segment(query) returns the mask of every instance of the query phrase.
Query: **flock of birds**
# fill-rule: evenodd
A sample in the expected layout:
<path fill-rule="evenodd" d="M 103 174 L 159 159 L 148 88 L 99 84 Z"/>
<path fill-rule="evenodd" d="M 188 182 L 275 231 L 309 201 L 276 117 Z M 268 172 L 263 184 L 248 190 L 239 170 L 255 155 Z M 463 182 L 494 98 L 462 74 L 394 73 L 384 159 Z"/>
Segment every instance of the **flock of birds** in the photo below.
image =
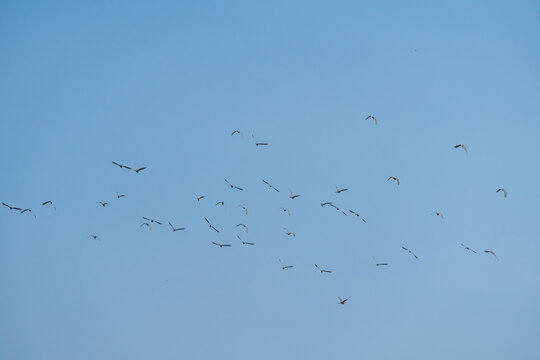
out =
<path fill-rule="evenodd" d="M 342 213 L 343 215 L 352 214 L 359 218 L 366 224 L 367 220 L 354 210 L 349 209 L 345 211 L 330 201 L 320 203 L 321 207 L 329 206 Z M 32 214 L 36 219 L 36 214 L 33 209 L 14 206 L 2 202 L 1 204 L 11 211 L 15 211 L 21 214 Z M 157 225 L 162 226 L 164 222 L 146 217 L 142 217 L 143 221 L 139 227 L 146 227 L 151 231 L 153 225 Z M 133 167 L 128 166 L 112 161 L 112 164 L 121 169 L 131 170 L 138 174 L 142 171 L 147 169 L 147 167 L 138 167 L 134 162 Z M 244 188 L 231 183 L 228 179 L 224 179 L 226 184 L 233 190 L 244 191 Z M 203 217 L 210 230 L 219 233 L 219 229 L 215 227 L 207 217 Z M 177 227 L 167 220 L 167 222 L 173 232 L 182 231 L 186 230 L 186 227 Z M 280 190 L 266 180 L 262 178 L 262 182 L 271 189 L 279 194 Z M 47 200 L 40 205 L 50 207 L 56 212 L 56 207 L 53 201 Z M 315 269 L 321 273 L 331 274 L 334 270 L 323 269 L 314 263 Z M 294 269 L 294 265 L 287 265 L 283 263 L 281 259 L 278 259 L 282 270 Z M 213 241 L 210 243 L 221 248 L 234 246 L 232 244 L 224 243 L 220 243 Z M 289 199 L 293 200 L 302 196 L 296 193 L 291 189 L 289 189 Z M 255 146 L 269 146 L 268 142 L 258 142 L 252 134 L 252 136 Z M 389 176 L 386 181 L 394 181 L 398 187 L 401 180 L 395 176 Z M 235 226 L 244 230 L 246 234 L 249 232 L 249 227 L 241 222 Z M 390 263 L 383 262 L 379 262 L 374 256 L 372 258 L 376 266 L 388 266 Z M 238 239 L 243 245 L 254 246 L 256 243 L 245 241 L 237 234 Z M 419 258 L 412 250 L 402 246 L 401 248 L 416 259 Z M 283 228 L 286 235 L 295 237 L 297 235 L 287 227 Z M 336 194 L 341 194 L 349 190 L 348 188 L 341 188 L 336 185 Z M 477 251 L 462 243 L 460 245 L 467 251 L 477 254 Z M 469 149 L 463 144 L 456 144 L 454 148 L 462 148 L 467 155 Z M 484 253 L 492 255 L 497 261 L 499 259 L 493 250 L 483 250 Z M 201 195 L 194 193 L 197 203 L 206 198 L 206 195 Z M 508 191 L 504 188 L 497 188 L 496 193 L 502 192 L 507 199 Z M 365 120 L 373 119 L 375 125 L 379 124 L 377 118 L 372 115 L 368 115 Z M 291 217 L 291 210 L 281 206 L 280 210 Z M 338 304 L 344 305 L 349 299 L 338 297 Z M 238 205 L 247 216 L 249 210 L 244 204 Z M 430 213 L 444 220 L 444 215 L 438 211 Z M 95 240 L 101 241 L 101 237 L 95 234 L 90 234 L 89 237 Z M 242 131 L 234 130 L 229 136 L 242 135 Z M 102 207 L 109 206 L 108 202 L 99 201 L 96 203 Z M 127 195 L 116 192 L 116 196 L 119 200 Z M 218 201 L 214 206 L 225 206 L 225 201 Z"/>

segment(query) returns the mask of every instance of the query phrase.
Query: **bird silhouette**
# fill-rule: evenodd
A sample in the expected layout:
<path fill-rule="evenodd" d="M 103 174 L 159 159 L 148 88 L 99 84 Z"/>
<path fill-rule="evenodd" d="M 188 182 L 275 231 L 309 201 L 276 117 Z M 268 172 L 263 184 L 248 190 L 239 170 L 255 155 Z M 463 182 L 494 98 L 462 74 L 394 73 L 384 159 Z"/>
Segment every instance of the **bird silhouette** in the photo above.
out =
<path fill-rule="evenodd" d="M 332 273 L 332 271 L 330 270 L 321 269 L 317 264 L 314 264 L 316 268 L 321 272 L 319 273 Z"/>
<path fill-rule="evenodd" d="M 409 249 L 403 246 L 402 245 L 402 249 L 406 251 L 412 255 L 414 256 L 414 258 L 418 259 L 418 256 Z"/>
<path fill-rule="evenodd" d="M 349 300 L 347 299 L 342 299 L 342 298 L 338 296 L 339 304 L 343 305 Z"/>
<path fill-rule="evenodd" d="M 248 214 L 248 210 L 244 205 L 241 204 L 237 206 L 240 207 L 244 210 L 246 216 Z"/>
<path fill-rule="evenodd" d="M 255 245 L 255 243 L 244 241 L 241 237 L 237 235 L 237 238 L 241 241 L 243 245 Z"/>
<path fill-rule="evenodd" d="M 294 199 L 301 196 L 302 195 L 294 194 L 292 190 L 293 189 L 288 189 L 290 190 L 290 194 L 292 194 L 288 197 L 291 199 Z"/>
<path fill-rule="evenodd" d="M 505 194 L 504 195 L 505 199 L 507 196 L 507 190 L 503 188 L 500 188 L 496 191 L 497 193 L 501 191 Z"/>
<path fill-rule="evenodd" d="M 145 226 L 147 226 L 148 227 L 150 231 L 152 231 L 152 227 L 150 223 L 145 222 L 141 224 L 140 227 Z"/>
<path fill-rule="evenodd" d="M 288 228 L 283 228 L 285 231 L 286 235 L 291 236 L 291 235 L 295 237 L 296 236 L 295 233 L 291 232 Z"/>
<path fill-rule="evenodd" d="M 468 154 L 468 150 L 466 146 L 462 144 L 457 144 L 459 145 L 455 145 L 454 148 L 458 148 L 460 147 L 464 149 L 462 150 L 464 150 L 466 154 Z"/>
<path fill-rule="evenodd" d="M 374 121 L 376 126 L 378 123 L 377 118 L 375 116 L 371 115 L 370 115 L 366 117 L 365 120 L 369 120 L 371 117 Z"/>
<path fill-rule="evenodd" d="M 168 223 L 172 229 L 173 232 L 184 230 L 185 230 L 185 227 L 175 228 L 171 222 L 169 221 Z"/>
<path fill-rule="evenodd" d="M 117 192 L 116 191 L 117 199 L 123 198 L 121 197 L 126 197 L 126 195 L 120 194 Z"/>
<path fill-rule="evenodd" d="M 2 205 L 6 206 L 7 207 L 11 210 L 23 211 L 22 210 L 22 208 L 11 206 L 3 202 L 2 201 Z"/>
<path fill-rule="evenodd" d="M 194 194 L 196 198 L 198 202 L 199 201 L 206 197 L 205 195 L 199 196 L 195 193 Z"/>
<path fill-rule="evenodd" d="M 99 203 L 102 207 L 106 207 L 108 204 L 108 202 L 100 202 L 102 201 L 98 202 L 98 205 Z"/>
<path fill-rule="evenodd" d="M 467 246 L 462 243 L 461 242 L 461 246 L 465 248 L 463 249 L 473 252 L 475 254 L 477 254 L 477 252 L 469 247 L 470 246 Z"/>
<path fill-rule="evenodd" d="M 434 215 L 441 217 L 439 218 L 444 219 L 444 215 L 442 213 L 435 211 L 430 214 L 436 214 Z"/>
<path fill-rule="evenodd" d="M 91 234 L 91 235 L 88 236 L 92 238 L 95 240 L 98 239 L 96 240 L 101 241 L 100 237 L 96 235 Z"/>
<path fill-rule="evenodd" d="M 212 225 L 209 220 L 205 217 L 204 218 L 205 220 L 208 224 L 210 228 L 214 230 L 214 231 L 219 233 L 219 230 Z"/>
<path fill-rule="evenodd" d="M 263 142 L 257 142 L 253 134 L 252 137 L 256 146 L 266 146 L 270 144 Z"/>
<path fill-rule="evenodd" d="M 222 244 L 214 242 L 211 243 L 213 244 L 220 247 L 221 248 L 226 247 L 230 247 L 233 245 L 229 244 Z"/>
<path fill-rule="evenodd" d="M 152 219 L 146 217 L 142 217 L 143 219 L 151 222 L 152 223 L 157 223 L 155 224 L 163 225 L 162 222 Z"/>
<path fill-rule="evenodd" d="M 400 181 L 399 178 L 398 178 L 394 176 L 390 176 L 387 180 L 387 181 L 391 180 L 395 180 L 398 186 L 400 185 Z"/>
<path fill-rule="evenodd" d="M 262 179 L 262 182 L 268 185 L 270 189 L 271 188 L 273 189 L 277 192 L 281 192 L 271 184 L 264 179 Z"/>
<path fill-rule="evenodd" d="M 363 222 L 366 223 L 368 222 L 361 216 L 361 215 L 356 212 L 352 210 L 349 210 L 349 212 L 357 216 L 358 217 L 360 217 Z"/>
<path fill-rule="evenodd" d="M 112 162 L 112 163 L 122 169 L 123 168 L 129 169 L 129 170 L 133 169 L 131 167 L 120 164 L 113 161 Z"/>
<path fill-rule="evenodd" d="M 147 167 L 136 168 L 138 167 L 136 165 L 134 161 L 134 170 L 137 174 L 138 173 L 143 170 L 147 169 Z"/>
<path fill-rule="evenodd" d="M 289 210 L 285 208 L 279 208 L 284 212 L 286 212 L 290 217 L 291 213 L 290 210 Z"/>
<path fill-rule="evenodd" d="M 281 265 L 282 270 L 293 268 L 295 267 L 292 265 L 284 265 L 282 261 L 280 260 L 282 259 L 278 259 Z"/>
<path fill-rule="evenodd" d="M 245 224 L 241 223 L 237 224 L 236 227 L 242 226 L 245 230 L 247 234 L 248 232 L 248 228 Z"/>
<path fill-rule="evenodd" d="M 337 185 L 335 185 L 336 191 L 334 191 L 338 194 L 339 194 L 345 191 L 349 191 L 348 190 L 347 188 L 339 189 Z"/>
<path fill-rule="evenodd" d="M 245 189 L 239 187 L 232 184 L 226 179 L 224 179 L 227 184 L 233 189 L 236 189 L 242 191 Z"/>
<path fill-rule="evenodd" d="M 21 215 L 22 214 L 27 212 L 32 214 L 34 217 L 35 219 L 36 217 L 36 216 L 32 209 L 27 208 L 20 211 Z"/>
<path fill-rule="evenodd" d="M 494 251 L 490 250 L 484 250 L 485 253 L 488 253 L 492 255 L 499 261 L 499 259 L 495 253 Z"/>
<path fill-rule="evenodd" d="M 51 205 L 53 208 L 55 212 L 56 210 L 56 208 L 52 201 L 48 200 L 50 201 L 46 201 L 42 203 L 42 206 L 49 205 Z"/>
<path fill-rule="evenodd" d="M 242 133 L 238 130 L 235 130 L 229 135 L 232 136 L 236 134 L 240 134 Z"/>
<path fill-rule="evenodd" d="M 376 257 L 372 257 L 377 267 L 378 266 L 386 266 L 389 264 L 387 263 L 382 263 L 376 262 L 378 261 L 374 258 Z"/>

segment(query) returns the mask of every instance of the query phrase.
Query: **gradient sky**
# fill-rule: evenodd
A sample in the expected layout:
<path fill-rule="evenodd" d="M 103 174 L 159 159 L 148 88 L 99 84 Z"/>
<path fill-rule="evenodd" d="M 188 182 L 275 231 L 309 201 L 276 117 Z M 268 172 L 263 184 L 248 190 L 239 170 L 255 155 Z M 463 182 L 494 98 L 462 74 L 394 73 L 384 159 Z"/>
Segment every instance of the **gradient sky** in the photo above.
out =
<path fill-rule="evenodd" d="M 0 1 L 0 152 L 2 156 L 0 202 L 35 209 L 37 218 L 0 208 L 0 358 L 7 359 L 498 359 L 538 359 L 540 355 L 540 227 L 539 223 L 540 131 L 540 4 L 536 1 L 373 2 L 287 1 L 155 1 Z M 142 215 L 188 228 L 174 234 L 168 226 L 141 229 Z M 319 205 L 324 200 L 361 213 L 368 223 Z M 139 174 L 117 168 L 110 161 L 149 167 Z M 271 143 L 267 148 L 255 147 L 250 136 Z M 242 192 L 228 189 L 224 177 L 246 190 Z M 206 215 L 222 232 L 214 233 L 203 220 Z M 292 201 L 286 197 L 289 187 L 303 196 Z M 261 183 L 263 177 L 282 191 L 278 194 Z M 239 221 L 249 225 L 249 235 L 234 227 Z M 320 275 L 313 263 L 335 271 Z M 370 114 L 378 116 L 379 126 L 363 119 Z M 282 272 L 278 259 L 296 267 Z M 385 180 L 393 174 L 401 179 L 400 186 Z M 53 199 L 58 211 L 39 204 Z M 391 265 L 376 268 L 372 256 Z M 229 248 L 215 247 L 210 241 L 234 244 Z M 242 246 L 236 234 L 257 245 Z M 436 209 L 447 216 L 443 221 L 430 213 Z M 289 227 L 297 236 L 287 238 L 282 228 Z M 417 261 L 400 246 L 411 248 L 419 257 Z M 500 187 L 508 188 L 508 198 L 494 191 Z M 476 255 L 461 248 L 461 242 L 478 251 Z M 351 189 L 337 196 L 334 185 Z M 469 155 L 452 145 L 467 144 Z M 482 252 L 494 249 L 501 261 Z M 350 299 L 344 306 L 337 304 L 337 296 Z M 247 217 L 238 206 L 240 202 L 250 209 Z M 207 195 L 199 203 L 192 193 Z M 244 136 L 228 136 L 238 128 Z M 290 207 L 290 218 L 279 210 Z M 87 237 L 98 233 L 102 242 Z M 117 190 L 128 197 L 115 199 Z M 223 199 L 226 208 L 213 206 Z M 103 209 L 97 201 L 111 202 Z"/>

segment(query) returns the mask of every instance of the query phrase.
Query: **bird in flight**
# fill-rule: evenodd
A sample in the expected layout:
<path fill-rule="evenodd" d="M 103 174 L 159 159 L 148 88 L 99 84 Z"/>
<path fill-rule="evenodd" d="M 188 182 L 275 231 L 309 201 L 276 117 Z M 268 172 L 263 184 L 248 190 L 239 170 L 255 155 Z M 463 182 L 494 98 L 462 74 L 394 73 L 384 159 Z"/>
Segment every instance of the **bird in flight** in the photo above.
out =
<path fill-rule="evenodd" d="M 136 165 L 134 161 L 134 170 L 137 174 L 138 173 L 143 170 L 147 169 L 147 167 L 136 168 L 138 167 Z"/>
<path fill-rule="evenodd" d="M 2 205 L 6 206 L 7 207 L 11 210 L 23 211 L 22 210 L 22 209 L 17 207 L 11 206 L 3 202 L 2 201 Z"/>
<path fill-rule="evenodd" d="M 290 190 L 290 194 L 292 194 L 288 197 L 291 199 L 294 199 L 301 196 L 302 195 L 296 194 L 294 194 L 292 190 L 293 189 L 288 189 Z"/>
<path fill-rule="evenodd" d="M 442 213 L 435 211 L 430 214 L 436 214 L 434 215 L 441 217 L 439 218 L 444 219 L 444 215 Z"/>
<path fill-rule="evenodd" d="M 340 192 L 348 191 L 348 189 L 347 188 L 339 189 L 337 185 L 335 185 L 336 191 L 334 191 L 338 194 L 342 193 Z"/>
<path fill-rule="evenodd" d="M 237 206 L 240 207 L 245 211 L 245 215 L 249 214 L 248 213 L 248 209 L 244 206 L 241 204 Z"/>
<path fill-rule="evenodd" d="M 391 180 L 395 180 L 398 186 L 400 185 L 400 181 L 399 178 L 398 178 L 394 176 L 390 176 L 387 180 L 387 181 Z"/>
<path fill-rule="evenodd" d="M 116 193 L 117 195 L 117 199 L 119 199 L 126 196 L 127 195 L 121 194 L 120 195 L 117 191 Z"/>
<path fill-rule="evenodd" d="M 211 243 L 213 244 L 220 247 L 220 248 L 225 247 L 230 247 L 233 245 L 229 244 L 222 244 L 214 242 Z"/>
<path fill-rule="evenodd" d="M 238 130 L 235 130 L 229 135 L 232 136 L 236 134 L 240 134 L 242 133 Z"/>
<path fill-rule="evenodd" d="M 342 299 L 342 298 L 338 296 L 339 304 L 344 305 L 345 303 L 348 299 Z"/>
<path fill-rule="evenodd" d="M 490 250 L 484 250 L 485 254 L 486 253 L 492 254 L 499 262 L 499 259 L 496 255 L 494 251 Z"/>
<path fill-rule="evenodd" d="M 46 201 L 42 203 L 42 206 L 48 205 L 48 204 L 52 206 L 55 211 L 56 211 L 56 207 L 54 206 L 53 202 L 49 200 L 50 201 Z"/>
<path fill-rule="evenodd" d="M 289 217 L 291 214 L 290 210 L 288 210 L 288 209 L 281 207 L 283 208 L 280 208 L 282 211 L 288 213 Z"/>
<path fill-rule="evenodd" d="M 284 265 L 281 260 L 282 259 L 278 259 L 281 265 L 282 270 L 288 269 L 290 268 L 294 268 L 294 266 L 292 265 Z"/>
<path fill-rule="evenodd" d="M 288 228 L 283 228 L 288 236 L 292 235 L 293 236 L 295 237 L 296 236 L 295 233 L 291 232 Z"/>
<path fill-rule="evenodd" d="M 237 238 L 241 241 L 243 245 L 255 245 L 255 243 L 249 242 L 247 242 L 242 239 L 241 238 L 241 237 L 237 235 Z"/>
<path fill-rule="evenodd" d="M 403 246 L 402 245 L 402 249 L 413 255 L 417 260 L 418 258 L 418 256 L 411 251 L 412 250 L 406 248 Z"/>
<path fill-rule="evenodd" d="M 334 206 L 333 205 L 333 203 L 331 202 L 325 202 L 320 204 L 322 208 L 323 207 L 326 205 Z"/>
<path fill-rule="evenodd" d="M 199 201 L 206 197 L 205 195 L 199 196 L 195 193 L 194 194 L 196 197 L 197 201 Z"/>
<path fill-rule="evenodd" d="M 497 193 L 501 191 L 505 194 L 504 195 L 505 199 L 507 196 L 507 190 L 503 188 L 500 188 L 496 191 Z"/>
<path fill-rule="evenodd" d="M 264 179 L 262 179 L 263 183 L 267 184 L 269 187 L 270 188 L 274 189 L 276 192 L 280 192 L 280 191 Z"/>
<path fill-rule="evenodd" d="M 366 223 L 368 222 L 356 212 L 352 210 L 349 210 L 349 212 L 357 216 L 358 217 L 360 217 L 363 222 Z"/>
<path fill-rule="evenodd" d="M 316 268 L 321 272 L 319 273 L 332 273 L 332 271 L 328 270 L 322 269 L 316 264 L 314 264 Z"/>
<path fill-rule="evenodd" d="M 225 181 L 231 188 L 236 189 L 242 191 L 245 189 L 239 187 L 232 184 L 226 179 L 224 179 Z"/>
<path fill-rule="evenodd" d="M 27 209 L 22 209 L 24 210 L 20 211 L 21 214 L 27 212 L 31 213 L 34 217 L 35 219 L 36 217 L 36 216 L 32 209 L 26 208 Z"/>
<path fill-rule="evenodd" d="M 143 217 L 143 219 L 151 222 L 152 223 L 156 223 L 160 225 L 161 225 L 163 224 L 159 221 L 145 217 Z"/>
<path fill-rule="evenodd" d="M 91 234 L 91 235 L 88 236 L 92 238 L 95 240 L 98 239 L 96 240 L 101 241 L 100 237 L 96 235 Z"/>
<path fill-rule="evenodd" d="M 185 230 L 185 227 L 177 228 L 176 229 L 170 221 L 168 223 L 172 229 L 173 232 L 184 230 Z"/>
<path fill-rule="evenodd" d="M 248 232 L 248 227 L 244 224 L 240 223 L 236 225 L 236 227 L 243 226 L 245 230 L 247 234 Z"/>
<path fill-rule="evenodd" d="M 209 224 L 209 227 L 213 229 L 215 231 L 219 233 L 219 230 L 214 227 L 206 217 L 204 217 L 205 221 Z"/>
<path fill-rule="evenodd" d="M 369 120 L 371 117 L 374 121 L 376 126 L 378 122 L 377 119 L 377 118 L 372 115 L 370 115 L 366 117 L 365 120 Z"/>
<path fill-rule="evenodd" d="M 459 145 L 455 145 L 454 148 L 457 148 L 462 147 L 466 154 L 468 154 L 468 150 L 466 146 L 462 144 L 457 144 Z"/>
<path fill-rule="evenodd" d="M 462 243 L 461 242 L 461 246 L 465 248 L 463 249 L 473 252 L 475 254 L 477 254 L 477 252 L 469 247 L 465 245 Z"/>
<path fill-rule="evenodd" d="M 98 204 L 99 204 L 103 207 L 107 206 L 108 204 L 108 202 L 100 202 L 102 201 L 98 202 Z"/>
<path fill-rule="evenodd" d="M 376 257 L 372 257 L 377 267 L 378 266 L 386 266 L 389 264 L 387 263 L 382 263 L 376 262 L 378 261 L 374 258 Z"/>
<path fill-rule="evenodd" d="M 224 206 L 225 205 L 224 201 L 220 201 L 216 203 L 215 206 L 222 205 L 220 206 Z"/>
<path fill-rule="evenodd" d="M 152 231 L 152 227 L 150 223 L 145 222 L 141 224 L 140 227 L 145 226 L 147 226 L 148 227 L 150 231 Z"/>
<path fill-rule="evenodd" d="M 113 161 L 112 162 L 112 163 L 122 169 L 123 168 L 125 168 L 130 170 L 133 168 L 117 163 Z"/>
<path fill-rule="evenodd" d="M 265 146 L 269 145 L 268 143 L 258 142 L 256 140 L 253 134 L 252 133 L 252 137 L 254 141 L 256 146 Z"/>

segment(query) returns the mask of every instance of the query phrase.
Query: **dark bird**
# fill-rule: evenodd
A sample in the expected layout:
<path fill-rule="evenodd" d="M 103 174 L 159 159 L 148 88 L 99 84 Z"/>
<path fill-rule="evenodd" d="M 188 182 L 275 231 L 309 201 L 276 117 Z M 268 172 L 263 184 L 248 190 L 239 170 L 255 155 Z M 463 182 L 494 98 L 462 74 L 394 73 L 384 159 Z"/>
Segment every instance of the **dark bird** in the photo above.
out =
<path fill-rule="evenodd" d="M 378 266 L 386 266 L 389 264 L 387 263 L 381 263 L 377 262 L 377 260 L 373 257 L 372 257 L 377 267 Z"/>
<path fill-rule="evenodd" d="M 88 236 L 92 238 L 95 240 L 98 239 L 96 240 L 101 241 L 100 237 L 96 235 L 91 234 L 91 235 Z"/>
<path fill-rule="evenodd" d="M 436 214 L 434 215 L 441 217 L 439 218 L 444 219 L 444 215 L 442 213 L 435 211 L 430 214 Z"/>
<path fill-rule="evenodd" d="M 241 224 L 237 224 L 236 227 L 243 226 L 245 230 L 247 234 L 248 232 L 248 228 L 245 224 L 239 223 Z"/>
<path fill-rule="evenodd" d="M 194 194 L 196 197 L 197 201 L 199 201 L 206 197 L 205 195 L 199 196 L 198 195 L 194 193 Z"/>
<path fill-rule="evenodd" d="M 335 185 L 336 191 L 334 191 L 338 194 L 342 193 L 340 192 L 348 191 L 348 189 L 347 188 L 339 189 L 337 185 Z"/>
<path fill-rule="evenodd" d="M 213 229 L 215 231 L 219 233 L 219 230 L 212 225 L 209 220 L 205 217 L 204 216 L 205 221 L 209 224 L 209 227 Z"/>
<path fill-rule="evenodd" d="M 402 245 L 402 249 L 413 255 L 416 259 L 418 259 L 417 255 L 413 253 L 410 249 L 408 249 L 403 246 Z"/>
<path fill-rule="evenodd" d="M 145 222 L 141 224 L 140 227 L 145 226 L 147 226 L 148 227 L 150 231 L 152 231 L 152 227 L 150 223 Z"/>
<path fill-rule="evenodd" d="M 465 145 L 461 144 L 457 144 L 459 145 L 455 145 L 454 148 L 457 148 L 462 147 L 466 154 L 468 154 L 468 150 Z"/>
<path fill-rule="evenodd" d="M 241 237 L 237 235 L 237 238 L 241 241 L 243 245 L 255 245 L 255 243 L 249 242 L 247 242 L 241 239 Z"/>
<path fill-rule="evenodd" d="M 245 189 L 239 187 L 232 184 L 226 179 L 224 179 L 225 181 L 231 188 L 236 189 L 242 191 Z"/>
<path fill-rule="evenodd" d="M 477 254 L 477 252 L 472 249 L 471 248 L 467 246 L 462 243 L 461 242 L 461 246 L 465 248 L 463 249 L 473 252 L 475 254 Z"/>
<path fill-rule="evenodd" d="M 175 232 L 178 231 L 185 230 L 185 227 L 177 228 L 176 229 L 170 221 L 168 223 L 172 229 L 174 233 Z"/>
<path fill-rule="evenodd" d="M 235 130 L 229 135 L 232 136 L 236 134 L 240 134 L 242 133 L 238 130 Z"/>
<path fill-rule="evenodd" d="M 49 200 L 50 201 L 46 201 L 42 203 L 42 206 L 47 205 L 48 205 L 48 204 L 52 206 L 55 211 L 56 211 L 56 207 L 54 206 L 53 202 Z"/>
<path fill-rule="evenodd" d="M 147 169 L 147 167 L 136 168 L 138 167 L 136 165 L 134 161 L 134 170 L 137 174 L 138 173 L 143 170 Z"/>
<path fill-rule="evenodd" d="M 294 199 L 301 196 L 302 195 L 294 194 L 292 190 L 293 189 L 288 189 L 290 190 L 290 194 L 292 194 L 288 197 L 291 199 Z"/>
<path fill-rule="evenodd" d="M 249 214 L 248 213 L 248 209 L 244 206 L 241 204 L 237 206 L 240 207 L 245 211 L 245 215 Z"/>
<path fill-rule="evenodd" d="M 220 206 L 224 206 L 225 205 L 224 201 L 220 201 L 216 203 L 215 206 L 222 205 Z"/>
<path fill-rule="evenodd" d="M 295 237 L 296 236 L 295 233 L 291 232 L 288 228 L 283 228 L 288 236 L 292 235 L 293 236 Z"/>
<path fill-rule="evenodd" d="M 332 271 L 328 270 L 322 269 L 316 264 L 314 264 L 316 268 L 321 272 L 319 273 L 332 273 Z"/>
<path fill-rule="evenodd" d="M 338 296 L 339 304 L 344 305 L 345 303 L 348 299 L 343 299 Z"/>
<path fill-rule="evenodd" d="M 326 205 L 334 206 L 333 205 L 333 203 L 331 202 L 325 202 L 320 204 L 322 208 L 323 207 Z"/>
<path fill-rule="evenodd" d="M 11 206 L 3 202 L 2 201 L 2 205 L 6 206 L 7 207 L 11 210 L 15 210 L 20 211 L 23 209 L 17 207 Z"/>
<path fill-rule="evenodd" d="M 252 137 L 254 141 L 256 146 L 265 146 L 269 145 L 268 143 L 258 142 L 256 140 L 253 134 Z"/>
<path fill-rule="evenodd" d="M 21 214 L 27 212 L 31 213 L 34 217 L 35 219 L 36 217 L 36 216 L 32 209 L 27 208 L 20 211 Z"/>
<path fill-rule="evenodd" d="M 126 196 L 127 195 L 120 194 L 117 192 L 116 191 L 117 197 L 117 199 L 119 199 Z"/>
<path fill-rule="evenodd" d="M 284 265 L 281 260 L 282 259 L 278 259 L 281 265 L 282 270 L 288 269 L 290 268 L 294 268 L 294 266 L 292 265 Z"/>
<path fill-rule="evenodd" d="M 395 180 L 398 186 L 400 185 L 400 181 L 399 178 L 398 178 L 394 176 L 390 176 L 387 180 L 387 181 L 391 180 Z"/>
<path fill-rule="evenodd" d="M 117 163 L 113 161 L 112 162 L 112 163 L 122 169 L 123 168 L 125 168 L 130 170 L 133 168 Z"/>
<path fill-rule="evenodd" d="M 358 217 L 360 217 L 363 222 L 366 223 L 368 222 L 356 212 L 352 210 L 349 210 L 349 212 L 357 216 Z"/>
<path fill-rule="evenodd" d="M 229 247 L 233 245 L 229 244 L 222 244 L 214 242 L 211 243 L 213 244 L 220 247 L 220 248 L 225 247 Z"/>
<path fill-rule="evenodd" d="M 496 191 L 497 193 L 501 191 L 505 194 L 504 195 L 505 199 L 507 196 L 507 190 L 503 188 L 500 188 Z"/>
<path fill-rule="evenodd" d="M 285 208 L 280 208 L 282 211 L 288 213 L 289 217 L 291 214 L 290 210 L 289 210 Z"/>
<path fill-rule="evenodd" d="M 484 250 L 485 254 L 486 253 L 492 254 L 499 262 L 499 259 L 496 255 L 494 251 L 490 250 Z"/>
<path fill-rule="evenodd" d="M 98 202 L 98 204 L 99 204 L 103 207 L 107 206 L 108 204 L 108 202 Z"/>
<path fill-rule="evenodd" d="M 156 223 L 160 225 L 161 225 L 163 224 L 159 221 L 145 217 L 142 217 L 143 219 L 151 222 L 152 223 Z"/>
<path fill-rule="evenodd" d="M 377 119 L 377 118 L 372 115 L 370 115 L 366 117 L 365 120 L 369 120 L 371 117 L 374 121 L 376 126 L 378 122 Z"/>
<path fill-rule="evenodd" d="M 274 189 L 276 192 L 280 192 L 280 191 L 264 179 L 262 179 L 263 183 L 267 184 L 269 187 L 270 188 Z"/>

